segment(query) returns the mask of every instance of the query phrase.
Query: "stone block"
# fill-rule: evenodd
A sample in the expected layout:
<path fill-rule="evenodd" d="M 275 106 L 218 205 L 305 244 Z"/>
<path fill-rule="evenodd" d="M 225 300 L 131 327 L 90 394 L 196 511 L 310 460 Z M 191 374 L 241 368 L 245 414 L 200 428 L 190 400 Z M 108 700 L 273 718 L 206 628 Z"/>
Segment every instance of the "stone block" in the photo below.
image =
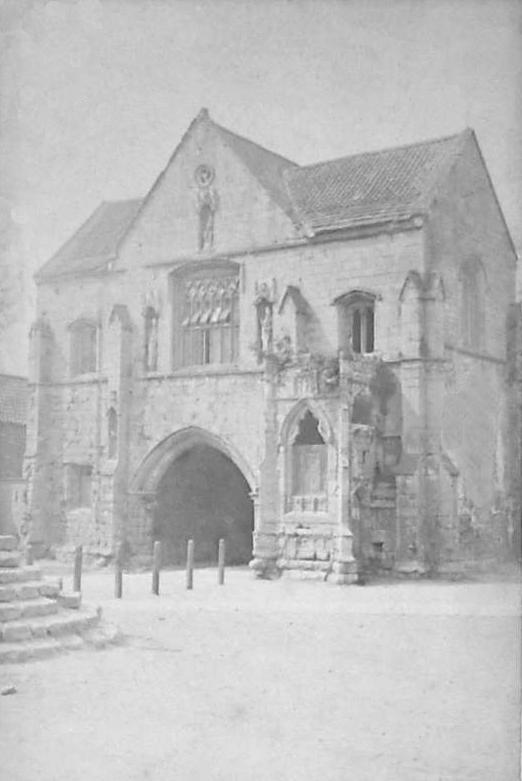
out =
<path fill-rule="evenodd" d="M 61 589 L 61 583 L 58 581 L 54 582 L 50 581 L 44 581 L 38 585 L 38 588 L 40 595 L 49 598 L 55 598 L 59 596 Z"/>
<path fill-rule="evenodd" d="M 10 585 L 5 586 L 0 586 L 0 602 L 10 602 L 15 600 L 17 596 L 17 592 L 14 586 Z"/>
<path fill-rule="evenodd" d="M 13 535 L 0 535 L 0 551 L 13 551 L 17 549 L 18 543 L 17 538 Z"/>
<path fill-rule="evenodd" d="M 5 622 L 14 621 L 22 617 L 22 604 L 14 602 L 10 603 L 0 604 L 0 622 Z"/>
<path fill-rule="evenodd" d="M 74 592 L 66 594 L 62 593 L 58 596 L 58 602 L 60 606 L 69 609 L 79 609 L 81 605 L 81 592 Z"/>
<path fill-rule="evenodd" d="M 23 623 L 13 622 L 5 625 L 1 628 L 3 641 L 8 642 L 22 642 L 31 639 L 31 628 L 29 623 Z"/>
<path fill-rule="evenodd" d="M 0 550 L 0 568 L 16 568 L 20 566 L 21 562 L 21 555 L 17 550 L 10 551 Z"/>

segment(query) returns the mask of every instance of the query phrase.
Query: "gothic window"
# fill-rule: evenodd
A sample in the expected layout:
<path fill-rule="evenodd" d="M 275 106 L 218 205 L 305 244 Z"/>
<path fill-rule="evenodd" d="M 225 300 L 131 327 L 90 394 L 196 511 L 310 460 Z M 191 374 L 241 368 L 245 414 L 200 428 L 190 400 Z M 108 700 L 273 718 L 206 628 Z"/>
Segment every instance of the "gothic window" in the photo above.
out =
<path fill-rule="evenodd" d="M 70 357 L 71 375 L 74 376 L 95 372 L 97 360 L 97 328 L 95 323 L 85 320 L 78 320 L 70 326 L 70 344 L 71 350 Z"/>
<path fill-rule="evenodd" d="M 118 431 L 118 418 L 116 410 L 111 406 L 107 414 L 107 423 L 108 445 L 108 459 L 115 459 L 117 455 Z"/>
<path fill-rule="evenodd" d="M 460 275 L 461 285 L 461 307 L 462 339 L 465 347 L 472 350 L 478 350 L 483 347 L 484 337 L 484 314 L 485 277 L 482 266 L 477 259 L 467 260 L 462 266 Z"/>
<path fill-rule="evenodd" d="M 239 279 L 237 273 L 230 273 L 230 266 L 225 269 L 216 269 L 214 274 L 196 274 L 174 278 L 174 363 L 176 367 L 234 363 L 238 359 L 239 337 Z"/>
<path fill-rule="evenodd" d="M 339 348 L 348 353 L 363 354 L 369 354 L 374 352 L 375 323 L 375 295 L 361 291 L 354 291 L 334 299 L 333 303 L 337 306 L 339 327 Z"/>
<path fill-rule="evenodd" d="M 292 505 L 293 509 L 309 510 L 314 511 L 324 509 L 324 499 L 327 489 L 327 446 L 319 430 L 319 423 L 312 413 L 308 410 L 299 422 L 298 431 L 291 447 L 292 464 L 291 483 Z"/>
<path fill-rule="evenodd" d="M 69 464 L 67 467 L 67 504 L 71 509 L 91 506 L 92 492 L 92 467 L 89 465 Z"/>
<path fill-rule="evenodd" d="M 158 331 L 159 315 L 153 307 L 149 306 L 144 309 L 144 369 L 148 372 L 153 372 L 157 371 L 158 361 Z"/>

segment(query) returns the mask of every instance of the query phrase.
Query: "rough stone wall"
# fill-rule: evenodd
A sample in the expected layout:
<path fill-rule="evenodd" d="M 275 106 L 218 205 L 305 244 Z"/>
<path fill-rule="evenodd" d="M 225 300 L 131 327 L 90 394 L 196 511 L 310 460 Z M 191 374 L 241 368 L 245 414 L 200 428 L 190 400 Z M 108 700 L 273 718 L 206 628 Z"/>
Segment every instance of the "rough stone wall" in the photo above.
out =
<path fill-rule="evenodd" d="M 515 265 L 513 251 L 487 175 L 482 165 L 477 147 L 471 137 L 438 194 L 426 230 L 426 264 L 428 271 L 438 271 L 442 275 L 445 295 L 444 314 L 444 344 L 446 364 L 443 392 L 436 396 L 443 402 L 439 411 L 442 434 L 441 446 L 458 470 L 460 476 L 455 483 L 456 501 L 444 500 L 445 517 L 439 517 L 440 547 L 448 558 L 474 558 L 480 555 L 497 555 L 505 551 L 507 514 L 515 489 L 508 474 L 513 458 L 513 434 L 506 425 L 509 402 L 507 383 L 506 348 L 507 342 L 506 319 L 515 291 Z M 482 266 L 485 277 L 483 339 L 481 347 L 473 351 L 463 342 L 462 267 L 469 259 L 476 259 Z M 445 476 L 441 475 L 442 497 L 450 491 Z M 436 391 L 432 388 L 428 391 L 434 396 Z"/>
<path fill-rule="evenodd" d="M 121 344 L 111 336 L 109 321 L 114 304 L 126 304 L 132 334 L 128 370 L 131 392 L 126 402 L 117 396 L 119 421 L 124 411 L 128 416 L 128 482 L 150 450 L 173 432 L 194 424 L 217 435 L 240 452 L 255 474 L 263 473 L 261 514 L 278 522 L 277 488 L 279 479 L 274 470 L 275 453 L 267 455 L 266 389 L 252 346 L 256 332 L 254 300 L 257 282 L 275 279 L 278 300 L 290 284 L 299 286 L 312 312 L 313 343 L 309 347 L 324 355 L 337 353 L 337 313 L 331 303 L 339 292 L 357 288 L 369 289 L 378 296 L 376 322 L 376 349 L 383 354 L 395 358 L 399 350 L 396 322 L 399 293 L 408 269 L 419 263 L 420 239 L 418 231 L 400 235 L 385 235 L 305 250 L 298 248 L 243 259 L 241 272 L 240 357 L 238 371 L 181 370 L 173 374 L 171 364 L 170 268 L 137 270 L 100 279 L 62 281 L 39 287 L 39 313 L 45 313 L 53 334 L 52 383 L 35 387 L 40 426 L 59 434 L 60 442 L 45 455 L 41 449 L 37 473 L 45 472 L 39 495 L 49 542 L 70 545 L 82 542 L 87 549 L 106 555 L 112 548 L 114 504 L 124 491 L 124 481 L 115 492 L 115 465 L 107 459 L 107 412 L 119 390 L 116 368 Z M 100 373 L 76 378 L 70 376 L 70 325 L 78 316 L 94 319 L 99 325 L 98 349 Z M 65 505 L 64 465 L 68 463 L 90 464 L 93 468 L 93 508 L 71 510 Z M 144 295 L 152 296 L 160 308 L 158 368 L 153 374 L 143 371 L 143 315 Z M 139 549 L 149 546 L 150 519 L 136 501 L 124 510 L 128 533 Z M 53 497 L 42 498 L 49 480 L 53 486 Z M 150 257 L 155 258 L 156 248 L 151 246 Z M 277 334 L 278 322 L 276 313 L 274 329 Z M 273 433 L 277 439 L 277 422 Z"/>

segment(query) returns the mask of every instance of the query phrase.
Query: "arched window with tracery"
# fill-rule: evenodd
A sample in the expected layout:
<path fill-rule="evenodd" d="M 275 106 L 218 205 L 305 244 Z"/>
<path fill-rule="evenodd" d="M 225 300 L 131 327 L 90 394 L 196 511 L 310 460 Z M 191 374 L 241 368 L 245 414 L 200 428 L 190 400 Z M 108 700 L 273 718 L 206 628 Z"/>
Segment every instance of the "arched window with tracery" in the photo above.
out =
<path fill-rule="evenodd" d="M 460 271 L 461 295 L 461 332 L 463 345 L 470 350 L 479 350 L 484 347 L 485 333 L 485 275 L 483 267 L 478 259 L 474 258 L 466 260 L 462 265 Z"/>
<path fill-rule="evenodd" d="M 236 264 L 226 264 L 220 267 L 216 265 L 210 269 L 206 266 L 202 269 L 190 271 L 172 276 L 174 309 L 173 314 L 174 336 L 174 368 L 195 366 L 236 363 L 239 352 L 239 277 Z"/>
<path fill-rule="evenodd" d="M 290 447 L 291 464 L 290 503 L 289 510 L 318 512 L 326 510 L 327 484 L 328 449 L 323 436 L 320 431 L 319 421 L 308 409 L 299 421 L 296 432 Z"/>
<path fill-rule="evenodd" d="M 338 317 L 339 349 L 346 353 L 365 354 L 373 354 L 375 347 L 375 295 L 365 291 L 355 290 L 337 297 L 333 303 L 337 307 Z"/>

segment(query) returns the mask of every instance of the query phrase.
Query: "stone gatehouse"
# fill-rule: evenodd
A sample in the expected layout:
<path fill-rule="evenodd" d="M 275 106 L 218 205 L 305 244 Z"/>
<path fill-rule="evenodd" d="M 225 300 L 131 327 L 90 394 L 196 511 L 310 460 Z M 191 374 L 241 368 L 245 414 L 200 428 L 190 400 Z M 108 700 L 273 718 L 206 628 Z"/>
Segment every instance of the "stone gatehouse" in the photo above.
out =
<path fill-rule="evenodd" d="M 25 469 L 33 546 L 63 550 L 81 542 L 91 554 L 110 557 L 121 541 L 134 557 L 148 557 L 153 539 L 163 539 L 169 561 L 182 561 L 187 538 L 195 538 L 197 559 L 212 560 L 219 537 L 227 538 L 230 561 L 250 564 L 258 573 L 303 569 L 338 582 L 353 582 L 358 568 L 379 567 L 412 573 L 481 558 L 501 559 L 516 545 L 519 516 L 514 394 L 509 381 L 506 319 L 515 296 L 515 253 L 474 133 L 470 129 L 454 136 L 302 167 L 216 124 L 203 109 L 191 124 L 162 173 L 143 200 L 103 203 L 37 275 L 39 311 L 31 332 L 31 401 Z"/>

